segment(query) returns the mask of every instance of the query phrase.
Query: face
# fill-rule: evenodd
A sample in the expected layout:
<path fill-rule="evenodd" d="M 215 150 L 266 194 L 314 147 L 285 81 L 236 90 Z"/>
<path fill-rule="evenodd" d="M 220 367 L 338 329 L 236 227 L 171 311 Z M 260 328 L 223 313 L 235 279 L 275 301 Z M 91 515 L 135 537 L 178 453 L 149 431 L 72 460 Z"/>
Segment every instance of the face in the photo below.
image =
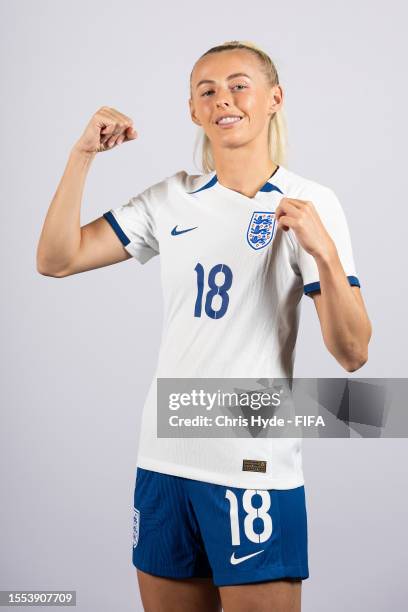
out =
<path fill-rule="evenodd" d="M 243 49 L 237 49 L 211 54 L 198 60 L 193 69 L 191 81 L 191 97 L 189 101 L 191 117 L 194 122 L 203 128 L 213 147 L 238 147 L 256 139 L 267 145 L 268 125 L 271 117 L 282 105 L 283 92 L 280 86 L 276 84 L 272 89 L 267 83 L 258 59 L 254 54 Z M 235 115 L 242 118 L 234 123 L 217 124 L 217 118 L 222 116 Z"/>

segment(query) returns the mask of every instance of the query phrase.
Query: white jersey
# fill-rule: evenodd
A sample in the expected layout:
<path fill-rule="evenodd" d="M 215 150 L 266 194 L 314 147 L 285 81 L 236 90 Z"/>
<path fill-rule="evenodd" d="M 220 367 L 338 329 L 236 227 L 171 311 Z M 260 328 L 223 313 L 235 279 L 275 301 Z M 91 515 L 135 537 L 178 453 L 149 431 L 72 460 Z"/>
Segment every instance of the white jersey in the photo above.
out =
<path fill-rule="evenodd" d="M 315 259 L 302 248 L 292 230 L 286 232 L 277 229 L 275 211 L 283 196 L 312 201 L 335 244 L 342 264 L 351 285 L 358 285 L 347 222 L 339 200 L 331 189 L 279 166 L 254 197 L 250 198 L 219 183 L 215 171 L 202 175 L 189 175 L 183 170 L 151 186 L 124 204 L 104 214 L 126 250 L 142 264 L 160 253 L 164 308 L 162 339 L 156 370 L 146 398 L 142 418 L 137 465 L 146 469 L 229 486 L 264 489 L 290 489 L 304 484 L 301 451 L 302 438 L 157 438 L 156 378 L 292 378 L 301 296 L 319 289 L 319 275 Z M 243 470 L 244 460 L 265 462 L 265 472 Z"/>

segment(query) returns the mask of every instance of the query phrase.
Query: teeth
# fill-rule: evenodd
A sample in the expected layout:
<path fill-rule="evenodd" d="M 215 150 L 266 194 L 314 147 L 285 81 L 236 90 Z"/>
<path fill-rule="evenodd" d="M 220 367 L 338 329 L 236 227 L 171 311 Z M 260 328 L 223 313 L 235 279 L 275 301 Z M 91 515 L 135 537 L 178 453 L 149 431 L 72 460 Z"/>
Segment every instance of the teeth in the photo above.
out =
<path fill-rule="evenodd" d="M 217 123 L 230 123 L 238 121 L 242 118 L 239 117 L 228 117 L 220 119 Z"/>

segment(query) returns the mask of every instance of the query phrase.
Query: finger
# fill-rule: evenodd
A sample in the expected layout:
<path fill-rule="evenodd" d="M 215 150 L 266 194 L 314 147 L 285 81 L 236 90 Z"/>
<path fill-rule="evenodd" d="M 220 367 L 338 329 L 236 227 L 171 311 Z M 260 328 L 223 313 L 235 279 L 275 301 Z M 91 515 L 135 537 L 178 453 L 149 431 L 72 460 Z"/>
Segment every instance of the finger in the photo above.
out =
<path fill-rule="evenodd" d="M 116 109 L 112 107 L 108 107 L 108 109 L 111 113 L 113 117 L 114 117 L 120 122 L 129 124 L 133 124 L 133 121 L 131 117 L 127 116 Z"/>
<path fill-rule="evenodd" d="M 116 145 L 121 143 L 126 139 L 130 140 L 136 138 L 136 131 L 133 127 L 133 120 L 129 117 L 118 111 L 112 107 L 101 107 L 97 114 L 97 124 L 100 129 L 100 139 L 101 145 L 105 148 L 111 148 Z"/>
<path fill-rule="evenodd" d="M 120 144 L 125 141 L 129 141 L 134 139 L 138 136 L 137 131 L 131 126 L 127 126 L 124 130 L 119 136 L 117 140 L 117 144 Z"/>
<path fill-rule="evenodd" d="M 122 113 L 116 110 L 117 109 L 110 109 L 110 114 L 112 117 L 115 126 L 113 130 L 109 130 L 110 135 L 113 136 L 117 135 L 118 136 L 124 134 L 124 139 L 126 136 L 126 131 L 129 128 L 133 128 L 133 120 Z"/>
<path fill-rule="evenodd" d="M 278 208 L 281 206 L 285 206 L 286 204 L 291 205 L 295 207 L 300 210 L 304 208 L 305 206 L 309 204 L 309 202 L 303 200 L 292 198 L 283 197 L 280 201 Z"/>
<path fill-rule="evenodd" d="M 118 145 L 122 144 L 126 139 L 127 141 L 126 134 L 124 133 L 120 135 L 117 140 L 116 143 Z"/>
<path fill-rule="evenodd" d="M 278 219 L 284 215 L 290 215 L 294 217 L 300 216 L 301 207 L 295 206 L 292 202 L 285 198 L 286 199 L 282 200 L 275 211 L 275 217 Z"/>
<path fill-rule="evenodd" d="M 113 139 L 111 138 L 116 139 L 120 132 L 117 127 L 115 123 L 110 123 L 110 124 L 103 128 L 100 132 L 100 137 L 102 144 L 107 144 Z"/>
<path fill-rule="evenodd" d="M 115 127 L 112 131 L 109 131 L 108 135 L 102 138 L 102 142 L 107 145 L 107 147 L 111 148 L 115 145 L 119 145 L 126 139 L 128 140 L 136 138 L 136 132 L 131 125 L 124 125 L 121 123 Z"/>
<path fill-rule="evenodd" d="M 125 115 L 116 109 L 112 107 L 103 106 L 98 110 L 98 114 L 106 117 L 111 119 L 114 122 L 132 122 L 132 118 Z"/>
<path fill-rule="evenodd" d="M 311 204 L 309 203 L 311 202 L 296 198 L 285 198 L 286 200 L 295 206 L 300 209 L 304 207 L 306 206 L 304 205 Z"/>
<path fill-rule="evenodd" d="M 130 125 L 125 131 L 123 140 L 125 141 L 129 141 L 135 139 L 138 135 L 137 131 L 132 127 Z"/>
<path fill-rule="evenodd" d="M 108 134 L 100 138 L 101 141 L 101 144 L 105 145 L 109 139 L 110 138 L 110 134 Z"/>
<path fill-rule="evenodd" d="M 123 132 L 129 126 L 119 122 L 116 121 L 111 123 L 105 127 L 101 129 L 101 135 L 110 137 L 115 136 L 117 136 Z"/>
<path fill-rule="evenodd" d="M 290 204 L 300 209 L 304 207 L 308 202 L 303 200 L 292 198 L 284 197 L 279 201 L 279 206 L 283 206 L 286 204 Z"/>
<path fill-rule="evenodd" d="M 115 117 L 106 107 L 102 107 L 97 114 L 97 120 L 98 118 L 97 125 L 101 129 L 101 133 L 111 133 L 113 130 L 117 122 Z"/>
<path fill-rule="evenodd" d="M 298 226 L 297 225 L 297 219 L 290 217 L 287 215 L 283 215 L 278 221 L 278 228 L 283 229 L 281 230 L 288 231 L 289 229 L 293 229 Z"/>
<path fill-rule="evenodd" d="M 129 117 L 118 111 L 104 107 L 99 113 L 106 121 L 106 127 L 111 127 L 112 125 L 116 127 L 124 128 L 129 126 L 133 126 L 133 120 Z"/>
<path fill-rule="evenodd" d="M 132 140 L 137 136 L 136 130 L 131 126 L 121 126 L 119 134 L 114 133 L 108 141 L 108 146 L 111 147 L 115 145 L 120 145 L 123 141 L 127 141 Z"/>
<path fill-rule="evenodd" d="M 111 148 L 116 144 L 118 143 L 118 139 L 119 139 L 121 135 L 119 134 L 115 134 L 107 141 L 107 145 L 110 149 Z"/>

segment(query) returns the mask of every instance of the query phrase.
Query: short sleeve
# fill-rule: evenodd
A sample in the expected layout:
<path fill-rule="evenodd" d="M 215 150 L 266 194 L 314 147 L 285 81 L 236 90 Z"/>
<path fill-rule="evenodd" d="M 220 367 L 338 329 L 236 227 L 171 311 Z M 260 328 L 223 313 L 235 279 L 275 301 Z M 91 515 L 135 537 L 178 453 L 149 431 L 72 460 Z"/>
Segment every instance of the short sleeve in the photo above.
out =
<path fill-rule="evenodd" d="M 103 214 L 103 216 L 110 225 L 126 250 L 141 263 L 143 264 L 159 253 L 159 244 L 157 239 L 156 224 L 157 201 L 154 195 L 154 188 L 150 187 L 138 195 L 130 198 L 129 201 L 116 208 L 113 208 Z"/>
<path fill-rule="evenodd" d="M 350 285 L 360 287 L 360 282 L 356 271 L 349 229 L 344 211 L 334 191 L 327 187 L 322 186 L 312 195 L 308 194 L 307 199 L 312 201 L 326 229 L 335 243 L 338 254 L 344 270 Z M 313 292 L 320 290 L 320 282 L 318 268 L 314 257 L 307 252 L 300 244 L 297 240 L 294 232 L 290 230 L 292 241 L 294 245 L 297 263 L 303 282 L 303 291 L 305 295 L 309 295 Z"/>

